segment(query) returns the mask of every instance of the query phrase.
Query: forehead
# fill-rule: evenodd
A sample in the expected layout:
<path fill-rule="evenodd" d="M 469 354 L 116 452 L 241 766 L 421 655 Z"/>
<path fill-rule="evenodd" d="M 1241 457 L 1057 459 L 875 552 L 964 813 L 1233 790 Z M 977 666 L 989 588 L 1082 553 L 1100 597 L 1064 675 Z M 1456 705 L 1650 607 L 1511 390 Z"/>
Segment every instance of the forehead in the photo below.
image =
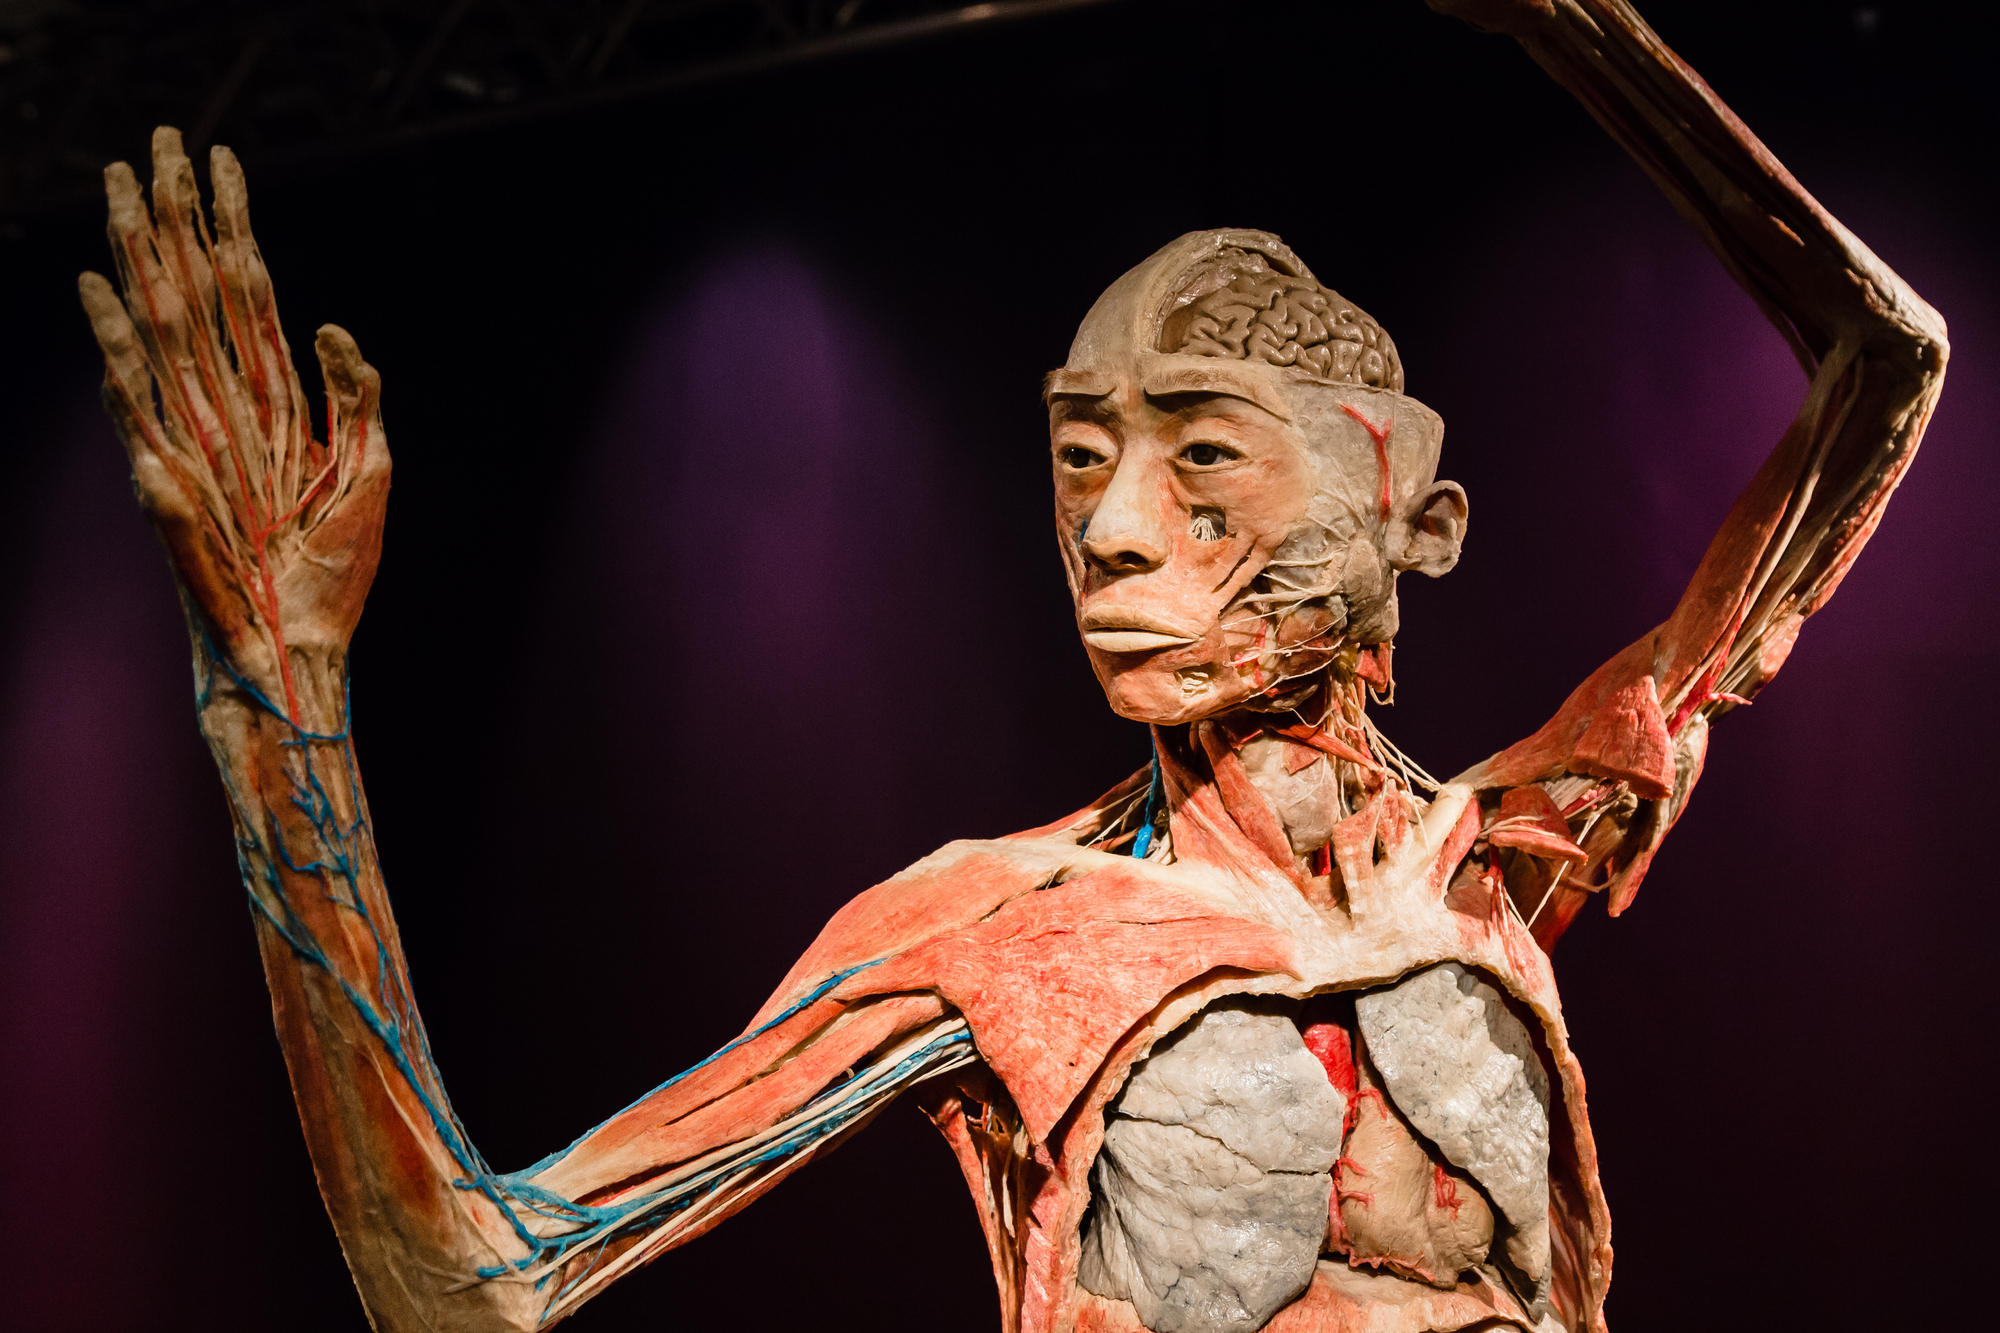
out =
<path fill-rule="evenodd" d="M 1144 402 L 1159 410 L 1184 411 L 1195 398 L 1211 410 L 1249 417 L 1267 415 L 1289 423 L 1293 414 L 1284 394 L 1269 373 L 1247 364 L 1202 357 L 1158 356 L 1144 363 L 1103 370 L 1060 369 L 1049 375 L 1045 393 L 1053 420 L 1126 415 Z"/>

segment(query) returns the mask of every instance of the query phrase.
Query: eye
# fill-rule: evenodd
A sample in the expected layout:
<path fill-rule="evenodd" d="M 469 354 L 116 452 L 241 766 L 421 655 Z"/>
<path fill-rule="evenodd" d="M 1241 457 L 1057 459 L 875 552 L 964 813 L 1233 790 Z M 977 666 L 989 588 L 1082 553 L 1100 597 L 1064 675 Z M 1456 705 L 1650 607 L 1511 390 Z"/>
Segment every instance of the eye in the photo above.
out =
<path fill-rule="evenodd" d="M 1180 460 L 1194 467 L 1207 468 L 1242 457 L 1236 451 L 1225 446 L 1207 442 L 1197 442 L 1184 447 L 1179 454 Z"/>
<path fill-rule="evenodd" d="M 1104 456 L 1086 447 L 1072 445 L 1063 447 L 1058 450 L 1058 457 L 1063 465 L 1072 470 L 1084 470 L 1104 462 Z"/>

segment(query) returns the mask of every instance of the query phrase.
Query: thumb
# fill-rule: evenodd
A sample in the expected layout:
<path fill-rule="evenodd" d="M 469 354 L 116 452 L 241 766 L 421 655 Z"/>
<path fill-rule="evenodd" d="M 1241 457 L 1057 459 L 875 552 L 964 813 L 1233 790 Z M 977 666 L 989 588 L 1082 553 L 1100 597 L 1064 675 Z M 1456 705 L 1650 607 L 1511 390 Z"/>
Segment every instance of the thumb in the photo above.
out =
<path fill-rule="evenodd" d="M 351 334 L 331 323 L 319 328 L 315 345 L 329 405 L 328 446 L 336 460 L 337 492 L 359 485 L 376 486 L 386 481 L 391 462 L 380 412 L 380 374 L 364 360 Z"/>

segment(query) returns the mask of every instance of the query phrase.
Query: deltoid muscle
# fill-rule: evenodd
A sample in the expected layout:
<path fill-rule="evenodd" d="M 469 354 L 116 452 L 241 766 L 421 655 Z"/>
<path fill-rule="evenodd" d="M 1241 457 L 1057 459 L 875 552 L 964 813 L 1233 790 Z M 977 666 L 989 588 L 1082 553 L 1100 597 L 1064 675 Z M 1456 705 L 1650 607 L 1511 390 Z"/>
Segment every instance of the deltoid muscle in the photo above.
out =
<path fill-rule="evenodd" d="M 1623 912 L 1700 776 L 1711 721 L 1756 694 L 1860 550 L 1915 450 L 1941 385 L 1947 346 L 1938 316 L 1811 199 L 1630 9 L 1612 0 L 1470 0 L 1439 6 L 1516 37 L 1637 158 L 1789 340 L 1812 382 L 1798 417 L 1739 501 L 1669 619 L 1594 672 L 1540 731 L 1442 784 L 1385 740 L 1367 708 L 1392 693 L 1399 575 L 1443 575 L 1459 557 L 1466 493 L 1436 476 L 1443 423 L 1404 391 L 1403 366 L 1381 326 L 1327 289 L 1276 236 L 1249 230 L 1193 233 L 1171 243 L 1105 291 L 1047 385 L 1058 541 L 1088 656 L 1114 710 L 1152 725 L 1151 762 L 1081 812 L 1007 839 L 954 843 L 842 907 L 737 1039 L 531 1167 L 496 1172 L 454 1115 L 420 1020 L 378 861 L 347 710 L 346 650 L 376 568 L 390 472 L 377 375 L 341 329 L 319 331 L 328 425 L 314 436 L 231 155 L 215 149 L 212 234 L 175 131 L 156 134 L 151 208 L 124 164 L 106 172 L 120 291 L 86 274 L 81 294 L 107 359 L 106 400 L 183 592 L 195 653 L 199 717 L 223 777 L 277 1026 L 321 1189 L 371 1320 L 382 1331 L 533 1329 L 559 1320 L 622 1275 L 714 1226 L 911 1089 L 959 1159 L 985 1231 L 1007 1333 L 1602 1329 L 1611 1258 L 1609 1216 L 1548 951 L 1592 896 Z"/>

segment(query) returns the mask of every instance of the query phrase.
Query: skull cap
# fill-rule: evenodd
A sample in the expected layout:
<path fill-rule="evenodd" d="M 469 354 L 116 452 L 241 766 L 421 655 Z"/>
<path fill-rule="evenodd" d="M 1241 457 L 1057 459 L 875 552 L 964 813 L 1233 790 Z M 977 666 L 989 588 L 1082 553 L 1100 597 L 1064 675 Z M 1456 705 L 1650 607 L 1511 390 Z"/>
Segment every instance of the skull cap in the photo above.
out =
<path fill-rule="evenodd" d="M 1194 293 L 1183 297 L 1201 269 L 1235 251 L 1261 255 L 1278 273 L 1316 284 L 1318 280 L 1290 248 L 1272 233 L 1243 229 L 1221 229 L 1188 233 L 1165 246 L 1117 280 L 1097 299 L 1083 320 L 1069 353 L 1064 369 L 1083 372 L 1105 369 L 1125 362 L 1135 351 L 1156 351 L 1163 323 L 1174 310 L 1196 298 Z"/>

